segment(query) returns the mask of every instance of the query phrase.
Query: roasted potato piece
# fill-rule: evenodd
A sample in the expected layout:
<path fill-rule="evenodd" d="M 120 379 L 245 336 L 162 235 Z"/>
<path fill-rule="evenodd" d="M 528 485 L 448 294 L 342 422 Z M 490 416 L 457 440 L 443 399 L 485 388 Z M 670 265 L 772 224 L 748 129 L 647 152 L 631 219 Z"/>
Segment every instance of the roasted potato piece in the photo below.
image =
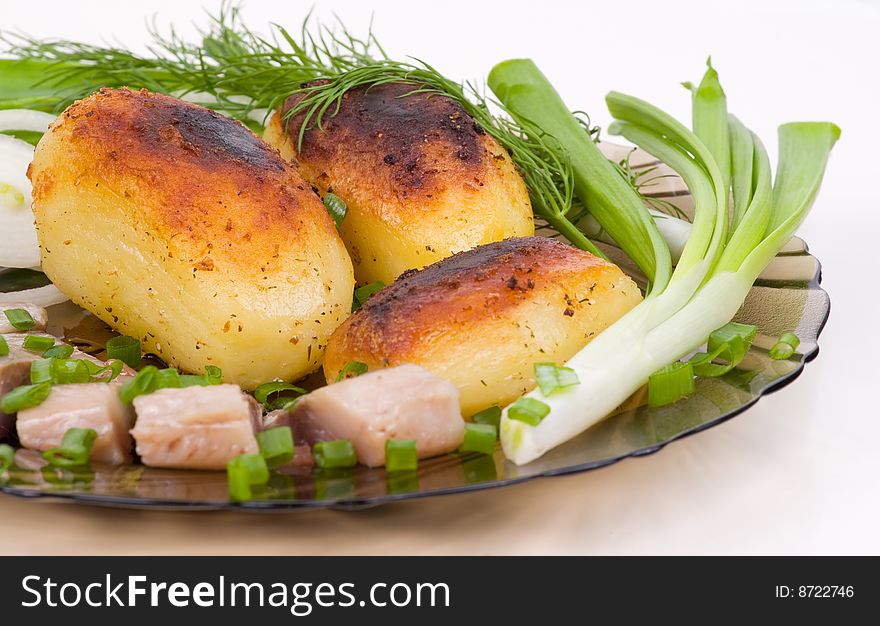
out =
<path fill-rule="evenodd" d="M 340 231 L 354 263 L 356 280 L 362 284 L 379 281 L 389 284 L 406 270 L 423 267 L 452 254 L 504 238 L 535 234 L 527 188 L 505 149 L 489 136 L 457 103 L 441 95 L 425 93 L 409 94 L 418 86 L 407 83 L 394 83 L 350 90 L 343 96 L 337 113 L 333 108 L 323 118 L 322 128 L 310 127 L 304 134 L 300 151 L 295 150 L 304 115 L 295 116 L 285 121 L 276 113 L 264 134 L 267 141 L 280 149 L 283 156 L 296 162 L 303 177 L 323 194 L 330 190 L 348 203 L 348 212 Z M 279 112 L 284 116 L 297 101 L 296 96 L 288 100 Z"/>
<path fill-rule="evenodd" d="M 534 387 L 534 362 L 564 363 L 600 332 L 642 300 L 638 286 L 614 264 L 555 240 L 539 237 L 509 239 L 462 252 L 419 271 L 406 272 L 399 280 L 370 297 L 360 310 L 343 323 L 331 337 L 325 355 L 324 370 L 327 381 L 333 381 L 348 361 L 360 361 L 375 369 L 412 362 L 453 383 L 460 389 L 462 413 L 467 417 L 489 406 L 506 404 Z"/>
<path fill-rule="evenodd" d="M 322 202 L 282 156 L 239 123 L 184 101 L 144 91 L 104 90 L 67 108 L 39 143 L 30 172 L 43 270 L 65 294 L 121 332 L 141 338 L 147 351 L 156 352 L 171 365 L 194 372 L 211 363 L 222 368 L 225 380 L 250 388 L 274 378 L 294 379 L 318 367 L 327 337 L 349 313 L 354 282 L 351 261 Z"/>

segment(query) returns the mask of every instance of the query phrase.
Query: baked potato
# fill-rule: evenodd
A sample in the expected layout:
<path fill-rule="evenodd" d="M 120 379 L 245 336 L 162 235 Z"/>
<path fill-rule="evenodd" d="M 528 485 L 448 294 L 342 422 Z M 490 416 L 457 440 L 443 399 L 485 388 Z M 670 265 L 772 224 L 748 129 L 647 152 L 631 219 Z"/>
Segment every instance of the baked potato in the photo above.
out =
<path fill-rule="evenodd" d="M 224 380 L 249 389 L 274 378 L 294 379 L 318 368 L 328 336 L 350 312 L 354 282 L 351 262 L 323 203 L 296 171 L 273 149 L 239 123 L 197 105 L 146 91 L 104 89 L 66 109 L 40 141 L 29 171 L 43 269 L 59 289 L 120 332 L 140 338 L 145 350 L 184 370 L 199 371 L 208 363 L 222 368 Z"/>
<path fill-rule="evenodd" d="M 338 110 L 330 108 L 320 126 L 307 127 L 299 150 L 296 145 L 305 114 L 286 117 L 300 96 L 290 97 L 269 123 L 263 137 L 297 165 L 301 175 L 323 195 L 330 190 L 348 204 L 348 213 L 339 230 L 353 261 L 357 282 L 363 284 L 379 281 L 389 284 L 406 270 L 423 267 L 452 254 L 504 238 L 535 234 L 528 192 L 508 153 L 453 100 L 435 93 L 410 93 L 418 86 L 408 83 L 391 83 L 350 90 L 341 99 Z"/>
<path fill-rule="evenodd" d="M 553 239 L 530 236 L 489 244 L 446 258 L 422 270 L 408 272 L 391 285 L 376 293 L 331 336 L 325 355 L 324 370 L 328 382 L 335 380 L 346 363 L 356 360 L 376 369 L 412 362 L 459 387 L 462 413 L 467 416 L 494 405 L 507 404 L 536 386 L 533 369 L 536 362 L 564 363 L 599 333 L 643 299 L 637 285 L 614 264 Z"/>

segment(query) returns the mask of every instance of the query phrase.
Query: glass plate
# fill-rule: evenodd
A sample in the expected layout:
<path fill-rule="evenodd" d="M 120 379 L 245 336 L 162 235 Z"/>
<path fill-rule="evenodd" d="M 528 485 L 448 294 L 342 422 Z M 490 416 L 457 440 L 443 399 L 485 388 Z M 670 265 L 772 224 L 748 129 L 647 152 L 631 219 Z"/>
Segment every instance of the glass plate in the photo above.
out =
<path fill-rule="evenodd" d="M 96 464 L 84 472 L 13 468 L 0 477 L 0 492 L 23 497 L 52 497 L 99 505 L 180 509 L 237 509 L 262 510 L 327 507 L 350 509 L 369 507 L 393 501 L 500 487 L 536 478 L 576 473 L 599 468 L 626 458 L 656 453 L 668 443 L 718 424 L 744 411 L 763 395 L 794 381 L 806 363 L 818 355 L 817 340 L 831 310 L 828 294 L 820 288 L 821 268 L 802 240 L 794 237 L 757 280 L 735 320 L 756 325 L 760 329 L 752 347 L 739 367 L 719 379 L 698 379 L 695 394 L 674 404 L 654 409 L 645 405 L 646 391 L 641 389 L 611 417 L 529 465 L 517 466 L 506 461 L 499 447 L 493 456 L 474 454 L 451 454 L 421 462 L 417 472 L 387 473 L 381 468 L 326 471 L 301 468 L 273 476 L 266 490 L 247 502 L 229 502 L 225 473 L 155 469 L 142 466 L 110 467 Z M 637 151 L 630 156 L 636 167 L 658 172 L 654 197 L 673 201 L 688 214 L 686 190 L 651 158 Z M 792 330 L 802 339 L 797 354 L 787 361 L 774 361 L 767 354 L 777 337 Z"/>

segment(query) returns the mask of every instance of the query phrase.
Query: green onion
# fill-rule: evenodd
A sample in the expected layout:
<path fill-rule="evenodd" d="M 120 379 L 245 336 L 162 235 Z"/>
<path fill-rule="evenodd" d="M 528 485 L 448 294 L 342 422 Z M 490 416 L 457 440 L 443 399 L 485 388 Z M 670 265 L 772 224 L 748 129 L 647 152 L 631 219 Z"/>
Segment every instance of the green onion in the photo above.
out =
<path fill-rule="evenodd" d="M 614 165 L 602 154 L 582 125 L 533 61 L 526 59 L 515 59 L 501 62 L 493 68 L 488 77 L 488 85 L 521 126 L 535 129 L 534 141 L 541 139 L 563 163 L 570 164 L 575 193 L 584 206 L 622 249 L 642 270 L 649 279 L 652 291 L 664 289 L 671 275 L 671 255 L 658 229 L 639 196 Z M 595 250 L 583 233 L 568 223 L 563 212 L 561 221 L 550 216 L 548 221 L 578 247 Z"/>
<path fill-rule="evenodd" d="M 91 379 L 90 372 L 85 360 L 71 359 L 51 359 L 50 368 L 51 379 L 53 383 L 60 384 L 78 384 L 90 382 Z"/>
<path fill-rule="evenodd" d="M 172 368 L 165 368 L 157 371 L 155 377 L 155 389 L 172 388 L 181 388 L 181 383 L 180 376 L 176 369 Z"/>
<path fill-rule="evenodd" d="M 53 466 L 62 467 L 82 466 L 87 464 L 91 450 L 97 437 L 97 432 L 90 428 L 71 428 L 63 435 L 60 447 L 55 448 L 45 451 L 42 456 Z"/>
<path fill-rule="evenodd" d="M 0 411 L 7 414 L 12 414 L 24 409 L 37 406 L 47 399 L 51 390 L 51 382 L 42 382 L 37 384 L 27 385 L 18 387 L 7 393 L 0 398 Z"/>
<path fill-rule="evenodd" d="M 273 468 L 284 465 L 292 460 L 294 456 L 294 442 L 291 428 L 287 426 L 282 426 L 269 429 L 256 434 L 256 438 L 261 454 L 265 460 L 268 467 Z"/>
<path fill-rule="evenodd" d="M 142 358 L 142 349 L 141 342 L 136 338 L 125 335 L 120 335 L 107 340 L 106 347 L 108 358 L 114 359 L 118 359 L 130 367 L 135 368 L 139 366 Z"/>
<path fill-rule="evenodd" d="M 357 377 L 367 372 L 369 368 L 368 368 L 367 364 L 356 361 L 351 361 L 344 366 L 337 375 L 336 382 L 342 381 L 343 379 Z"/>
<path fill-rule="evenodd" d="M 301 395 L 306 393 L 305 389 L 283 381 L 274 381 L 260 385 L 253 392 L 256 400 L 270 410 L 290 408 L 297 399 L 280 395 L 282 392 L 291 391 Z"/>
<path fill-rule="evenodd" d="M 121 373 L 124 367 L 124 363 L 114 358 L 103 367 L 88 360 L 83 360 L 88 368 L 92 382 L 102 382 L 109 383 L 118 377 Z M 109 372 L 109 376 L 105 377 L 103 375 Z"/>
<path fill-rule="evenodd" d="M 206 365 L 204 375 L 181 374 L 179 377 L 180 387 L 205 386 L 217 385 L 222 383 L 222 371 L 218 366 Z"/>
<path fill-rule="evenodd" d="M 385 444 L 385 467 L 387 472 L 414 470 L 418 469 L 418 456 L 415 440 L 402 440 L 388 439 Z"/>
<path fill-rule="evenodd" d="M 4 471 L 11 467 L 14 461 L 15 451 L 9 444 L 0 444 L 0 471 Z"/>
<path fill-rule="evenodd" d="M 222 371 L 219 367 L 212 365 L 207 365 L 204 369 L 204 377 L 208 384 L 209 385 L 218 385 L 222 383 Z"/>
<path fill-rule="evenodd" d="M 158 367 L 150 365 L 145 367 L 132 379 L 124 384 L 120 390 L 120 400 L 125 404 L 129 404 L 137 397 L 141 395 L 149 394 L 157 389 Z"/>
<path fill-rule="evenodd" d="M 757 332 L 757 326 L 731 322 L 712 332 L 707 340 L 707 353 L 697 353 L 687 361 L 693 366 L 695 375 L 705 377 L 716 377 L 724 375 L 734 369 L 744 358 Z M 720 359 L 727 361 L 725 365 L 713 363 L 714 359 Z"/>
<path fill-rule="evenodd" d="M 746 347 L 750 346 L 756 335 L 757 331 L 757 327 L 753 325 L 730 322 L 710 333 L 706 347 L 710 353 L 722 344 L 728 344 L 735 338 L 741 339 Z"/>
<path fill-rule="evenodd" d="M 73 346 L 62 344 L 57 344 L 42 353 L 42 358 L 52 358 L 67 359 L 73 354 L 74 350 Z"/>
<path fill-rule="evenodd" d="M 693 129 L 695 134 L 706 146 L 718 165 L 724 180 L 724 189 L 728 189 L 730 182 L 731 154 L 726 97 L 719 81 L 718 74 L 712 66 L 710 57 L 706 62 L 707 69 L 702 80 L 699 85 L 693 92 Z"/>
<path fill-rule="evenodd" d="M 51 382 L 52 380 L 51 368 L 53 359 L 49 358 L 43 358 L 31 362 L 30 371 L 30 383 L 35 384 L 46 382 Z"/>
<path fill-rule="evenodd" d="M 49 337 L 33 335 L 29 335 L 24 338 L 22 345 L 23 348 L 29 351 L 39 353 L 41 354 L 54 346 L 54 338 Z"/>
<path fill-rule="evenodd" d="M 97 382 L 109 382 L 115 379 L 122 371 L 123 363 L 117 360 L 111 361 L 106 366 L 101 366 L 86 359 L 43 358 L 30 363 L 30 383 L 35 384 L 45 382 L 51 382 L 57 384 L 63 384 Z M 105 377 L 108 371 L 110 375 Z"/>
<path fill-rule="evenodd" d="M 549 396 L 559 390 L 578 385 L 580 381 L 575 371 L 567 367 L 559 367 L 553 363 L 535 363 L 534 370 L 537 384 L 545 396 Z"/>
<path fill-rule="evenodd" d="M 661 110 L 637 98 L 612 91 L 605 100 L 615 121 L 607 132 L 619 134 L 666 164 L 684 180 L 693 199 L 695 215 L 686 244 L 668 282 L 654 280 L 646 298 L 596 337 L 565 364 L 577 372 L 582 383 L 570 393 L 545 397 L 538 388 L 525 396 L 544 399 L 552 409 L 548 417 L 535 426 L 511 419 L 512 406 L 501 417 L 500 440 L 507 458 L 517 464 L 528 463 L 601 421 L 640 387 L 649 381 L 649 402 L 659 405 L 686 394 L 693 384 L 693 364 L 681 364 L 657 371 L 703 344 L 714 330 L 730 321 L 740 309 L 757 277 L 796 231 L 816 198 L 832 148 L 840 135 L 840 129 L 832 123 L 786 123 L 779 128 L 779 159 L 775 178 L 762 143 L 735 118 L 718 114 L 727 105 L 713 69 L 709 69 L 704 90 L 693 100 L 696 134 Z M 529 61 L 510 61 L 497 66 L 489 83 L 510 110 L 520 101 L 529 101 L 528 111 L 519 110 L 564 144 L 577 133 L 559 133 L 543 123 L 546 118 L 561 119 L 565 112 L 552 101 L 559 97 Z M 651 246 L 645 244 L 642 259 L 625 249 L 639 238 L 623 219 L 617 219 L 627 241 L 618 241 L 651 279 Z M 714 343 L 708 354 L 727 344 L 718 355 L 731 357 L 726 367 L 747 350 L 748 336 Z M 732 179 L 734 196 L 734 228 L 730 223 L 728 183 Z M 731 152 L 725 167 L 722 147 L 726 142 Z M 609 226 L 596 214 L 596 220 L 610 232 Z M 586 199 L 586 208 L 593 213 L 596 208 Z M 628 204 L 618 218 L 634 208 Z M 715 369 L 709 361 L 700 368 Z"/>
<path fill-rule="evenodd" d="M 376 282 L 370 283 L 355 289 L 352 310 L 355 311 L 361 308 L 368 298 L 385 287 L 384 281 L 377 281 Z"/>
<path fill-rule="evenodd" d="M 231 459 L 227 464 L 227 474 L 229 494 L 231 499 L 239 501 L 247 500 L 252 497 L 252 486 L 263 485 L 267 483 L 270 477 L 269 470 L 263 457 L 259 454 L 244 454 Z"/>
<path fill-rule="evenodd" d="M 497 438 L 497 428 L 491 424 L 479 424 L 469 423 L 465 425 L 464 439 L 462 444 L 460 450 L 464 452 L 472 451 L 484 454 L 493 454 L 495 450 L 495 446 Z"/>
<path fill-rule="evenodd" d="M 525 423 L 536 427 L 550 412 L 550 407 L 545 403 L 533 398 L 527 397 L 522 397 L 512 404 L 508 410 L 508 418 Z"/>
<path fill-rule="evenodd" d="M 782 335 L 774 346 L 770 349 L 770 357 L 775 360 L 785 360 L 790 358 L 795 352 L 800 343 L 800 339 L 793 333 L 788 332 Z"/>
<path fill-rule="evenodd" d="M 489 424 L 493 425 L 497 428 L 499 426 L 502 412 L 501 408 L 497 406 L 492 406 L 477 413 L 472 416 L 471 419 L 474 423 L 481 424 Z"/>
<path fill-rule="evenodd" d="M 324 469 L 353 467 L 357 461 L 351 440 L 335 440 L 331 441 L 320 442 L 314 445 L 313 450 L 314 459 L 317 466 Z"/>
<path fill-rule="evenodd" d="M 29 312 L 24 309 L 16 308 L 4 310 L 4 314 L 9 322 L 15 329 L 24 331 L 32 329 L 37 324 Z"/>
<path fill-rule="evenodd" d="M 196 375 L 185 374 L 183 375 L 179 375 L 178 378 L 181 387 L 204 386 L 209 386 L 209 383 L 204 376 Z"/>
<path fill-rule="evenodd" d="M 323 202 L 337 228 L 340 228 L 346 216 L 348 208 L 345 202 L 338 196 L 330 192 L 328 192 L 324 195 Z"/>
<path fill-rule="evenodd" d="M 693 393 L 695 389 L 694 376 L 694 368 L 690 363 L 680 362 L 674 362 L 651 375 L 648 380 L 648 404 L 653 407 L 657 407 L 670 404 Z"/>
<path fill-rule="evenodd" d="M 0 357 L 9 356 L 9 349 L 8 344 L 5 339 L 1 334 L 0 337 Z"/>

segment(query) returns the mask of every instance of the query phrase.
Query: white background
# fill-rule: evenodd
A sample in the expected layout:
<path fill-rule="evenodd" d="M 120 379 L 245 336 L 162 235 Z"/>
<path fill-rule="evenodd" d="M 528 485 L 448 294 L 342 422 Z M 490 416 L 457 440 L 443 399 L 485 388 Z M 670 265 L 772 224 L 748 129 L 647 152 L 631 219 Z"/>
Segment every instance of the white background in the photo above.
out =
<path fill-rule="evenodd" d="M 519 2 L 391 2 L 318 2 L 316 14 L 329 19 L 335 11 L 354 32 L 363 32 L 373 13 L 377 33 L 391 56 L 417 55 L 452 77 L 481 80 L 495 62 L 511 57 L 533 57 L 573 108 L 585 110 L 603 127 L 610 121 L 602 98 L 611 88 L 644 97 L 686 120 L 690 102 L 679 81 L 699 80 L 709 53 L 721 75 L 731 110 L 761 135 L 775 156 L 775 127 L 784 120 L 832 120 L 843 128 L 818 202 L 801 233 L 824 266 L 824 285 L 831 295 L 834 310 L 821 340 L 821 354 L 794 384 L 767 398 L 741 416 L 653 455 L 583 475 L 538 481 L 501 490 L 400 504 L 360 513 L 316 512 L 274 516 L 125 512 L 9 499 L 0 499 L 0 542 L 3 552 L 222 553 L 633 554 L 880 553 L 880 412 L 877 408 L 878 300 L 878 138 L 880 4 L 855 0 L 831 2 L 727 1 Z M 118 40 L 135 47 L 145 44 L 145 19 L 156 13 L 160 26 L 173 22 L 184 34 L 213 2 L 153 1 L 128 2 L 2 1 L 0 28 L 94 42 Z M 296 28 L 312 3 L 249 1 L 243 13 L 254 28 L 272 20 Z"/>

